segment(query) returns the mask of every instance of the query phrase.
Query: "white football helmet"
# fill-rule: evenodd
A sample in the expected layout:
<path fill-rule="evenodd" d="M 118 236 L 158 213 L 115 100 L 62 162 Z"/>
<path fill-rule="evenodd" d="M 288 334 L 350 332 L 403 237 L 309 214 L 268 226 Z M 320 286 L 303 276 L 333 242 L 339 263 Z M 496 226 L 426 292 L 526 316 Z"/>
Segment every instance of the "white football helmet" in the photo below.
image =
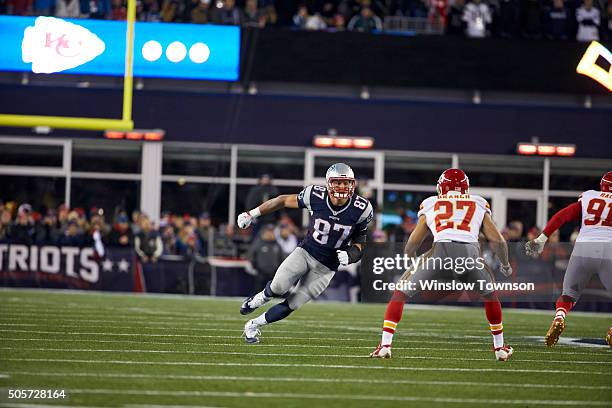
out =
<path fill-rule="evenodd" d="M 354 192 L 355 186 L 356 183 L 353 170 L 346 163 L 336 163 L 329 167 L 326 173 L 326 182 L 329 195 L 335 198 L 343 199 L 350 198 Z M 339 180 L 348 180 L 348 186 L 340 186 L 334 185 L 334 182 Z"/>

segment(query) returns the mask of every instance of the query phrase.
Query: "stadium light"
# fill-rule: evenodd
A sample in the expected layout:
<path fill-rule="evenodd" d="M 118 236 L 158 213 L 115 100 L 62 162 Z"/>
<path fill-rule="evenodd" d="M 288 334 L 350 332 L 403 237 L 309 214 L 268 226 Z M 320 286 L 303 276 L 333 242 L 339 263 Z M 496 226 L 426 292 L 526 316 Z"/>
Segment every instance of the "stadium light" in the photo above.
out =
<path fill-rule="evenodd" d="M 315 147 L 326 148 L 340 148 L 344 149 L 348 148 L 363 149 L 369 149 L 373 147 L 374 143 L 374 139 L 370 137 L 360 137 L 338 136 L 316 135 L 313 140 L 313 144 Z"/>
<path fill-rule="evenodd" d="M 165 131 L 161 129 L 145 130 L 139 130 L 138 129 L 131 131 L 127 132 L 115 130 L 107 130 L 104 135 L 106 139 L 121 140 L 121 139 L 132 140 L 159 141 L 163 140 L 165 135 Z"/>
<path fill-rule="evenodd" d="M 517 144 L 517 153 L 521 155 L 528 155 L 551 156 L 560 156 L 567 157 L 574 156 L 576 151 L 576 146 L 568 144 L 545 144 L 521 142 Z"/>

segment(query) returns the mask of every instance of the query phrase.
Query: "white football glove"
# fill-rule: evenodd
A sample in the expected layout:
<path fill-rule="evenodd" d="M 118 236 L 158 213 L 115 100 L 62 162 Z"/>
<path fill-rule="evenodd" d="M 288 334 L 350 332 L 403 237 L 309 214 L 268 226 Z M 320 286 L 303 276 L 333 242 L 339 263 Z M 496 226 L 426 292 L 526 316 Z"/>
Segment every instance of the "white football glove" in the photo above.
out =
<path fill-rule="evenodd" d="M 537 258 L 541 254 L 543 250 L 548 237 L 544 234 L 542 234 L 534 240 L 529 241 L 525 244 L 525 248 L 526 254 L 532 257 Z"/>
<path fill-rule="evenodd" d="M 349 255 L 347 251 L 339 250 L 337 250 L 337 257 L 340 264 L 341 265 L 345 266 L 349 264 Z"/>
<path fill-rule="evenodd" d="M 512 268 L 510 264 L 506 264 L 508 265 L 500 265 L 500 267 L 499 269 L 502 274 L 507 277 L 511 276 L 513 272 Z"/>
<path fill-rule="evenodd" d="M 248 213 L 250 212 L 244 212 L 239 215 L 237 220 L 237 224 L 239 228 L 244 229 L 248 228 L 252 222 L 254 218 Z"/>

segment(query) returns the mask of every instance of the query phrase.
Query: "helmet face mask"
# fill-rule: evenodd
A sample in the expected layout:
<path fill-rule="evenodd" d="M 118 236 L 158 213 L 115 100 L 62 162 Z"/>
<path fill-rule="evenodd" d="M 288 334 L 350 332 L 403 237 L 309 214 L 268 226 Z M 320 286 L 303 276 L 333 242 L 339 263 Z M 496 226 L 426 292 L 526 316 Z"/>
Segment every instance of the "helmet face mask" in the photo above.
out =
<path fill-rule="evenodd" d="M 326 173 L 326 180 L 328 193 L 330 197 L 337 199 L 348 199 L 353 195 L 355 187 L 355 178 L 352 169 L 347 165 L 343 163 L 336 163 L 329 167 Z"/>
<path fill-rule="evenodd" d="M 608 171 L 602 178 L 600 184 L 600 191 L 605 192 L 612 192 L 612 171 Z"/>
<path fill-rule="evenodd" d="M 455 191 L 464 194 L 469 194 L 469 179 L 463 170 L 451 168 L 444 171 L 439 178 L 437 184 L 436 190 L 439 195 L 444 195 L 451 191 Z"/>

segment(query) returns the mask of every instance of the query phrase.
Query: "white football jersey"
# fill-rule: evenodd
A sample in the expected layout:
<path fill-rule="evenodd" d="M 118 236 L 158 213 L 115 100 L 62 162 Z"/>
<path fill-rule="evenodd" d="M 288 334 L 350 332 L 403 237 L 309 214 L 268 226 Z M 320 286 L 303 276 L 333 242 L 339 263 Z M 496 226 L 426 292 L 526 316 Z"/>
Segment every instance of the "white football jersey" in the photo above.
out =
<path fill-rule="evenodd" d="M 590 190 L 583 193 L 579 199 L 582 209 L 582 218 L 580 231 L 576 241 L 579 242 L 612 242 L 612 193 Z"/>
<path fill-rule="evenodd" d="M 422 202 L 417 216 L 425 215 L 428 226 L 432 232 L 434 237 L 434 242 L 443 241 L 474 242 L 478 242 L 479 233 L 485 214 L 491 214 L 490 207 L 486 200 L 480 196 L 468 194 L 461 194 L 457 192 L 451 191 L 445 195 L 429 197 Z"/>

